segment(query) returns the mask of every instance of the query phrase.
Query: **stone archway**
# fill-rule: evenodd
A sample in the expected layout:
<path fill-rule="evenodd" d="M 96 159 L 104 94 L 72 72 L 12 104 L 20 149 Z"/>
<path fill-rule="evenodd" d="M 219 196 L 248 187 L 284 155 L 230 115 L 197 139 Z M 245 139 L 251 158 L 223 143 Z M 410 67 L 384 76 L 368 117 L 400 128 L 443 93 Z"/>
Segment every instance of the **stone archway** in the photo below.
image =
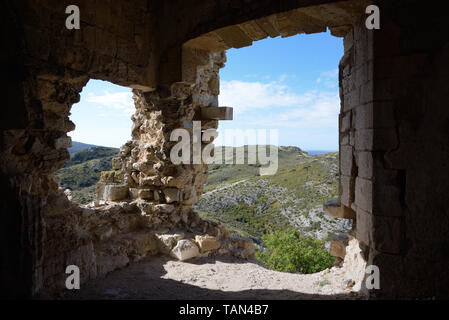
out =
<path fill-rule="evenodd" d="M 419 0 L 376 0 L 381 9 L 381 31 L 368 31 L 365 27 L 363 2 L 322 0 L 292 1 L 211 1 L 205 6 L 203 2 L 178 0 L 168 2 L 128 1 L 112 6 L 106 1 L 80 1 L 81 30 L 64 29 L 66 1 L 7 1 L 2 4 L 2 41 L 9 44 L 1 54 L 6 85 L 5 107 L 0 118 L 1 199 L 0 250 L 2 292 L 9 297 L 31 297 L 42 291 L 45 286 L 55 287 L 68 260 L 90 265 L 95 237 L 108 237 L 108 226 L 100 233 L 101 221 L 107 220 L 122 233 L 132 222 L 146 219 L 132 213 L 136 208 L 112 205 L 108 210 L 75 208 L 64 200 L 52 175 L 68 157 L 67 146 L 71 143 L 65 134 L 74 128 L 66 116 L 70 106 L 79 99 L 79 92 L 89 78 L 103 79 L 138 90 L 143 110 L 151 100 L 161 107 L 165 104 L 181 106 L 186 98 L 175 88 L 197 83 L 197 66 L 209 65 L 209 54 L 233 47 L 248 45 L 254 40 L 270 35 L 312 32 L 329 26 L 336 35 L 344 35 L 345 53 L 340 66 L 341 107 L 340 122 L 340 203 L 332 210 L 338 215 L 355 212 L 357 223 L 356 235 L 368 263 L 378 265 L 382 272 L 380 290 L 369 290 L 370 297 L 447 297 L 447 280 L 444 276 L 447 267 L 447 207 L 445 202 L 447 190 L 447 109 L 440 101 L 447 101 L 448 34 L 437 31 L 446 29 L 445 11 L 436 4 L 427 7 Z M 192 103 L 200 104 L 204 93 L 192 91 Z M 138 237 L 122 241 L 129 244 L 146 242 Z M 93 277 L 98 270 L 85 269 L 86 277 Z M 197 87 L 214 89 L 216 85 L 212 82 Z M 299 9 L 294 15 L 302 19 L 292 19 L 290 11 Z M 202 101 L 208 106 L 213 103 L 213 98 Z M 113 249 L 112 253 L 120 253 L 120 246 Z M 111 264 L 124 260 L 113 258 Z M 145 156 L 145 152 L 138 151 L 137 156 Z M 186 63 L 190 54 L 192 63 Z"/>

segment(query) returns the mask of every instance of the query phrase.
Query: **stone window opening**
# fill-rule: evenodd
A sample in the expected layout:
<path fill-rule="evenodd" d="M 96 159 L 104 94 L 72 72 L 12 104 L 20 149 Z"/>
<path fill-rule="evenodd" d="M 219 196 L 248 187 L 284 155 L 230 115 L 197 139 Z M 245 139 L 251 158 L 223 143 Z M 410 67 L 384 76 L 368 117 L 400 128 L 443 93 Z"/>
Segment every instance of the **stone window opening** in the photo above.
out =
<path fill-rule="evenodd" d="M 112 181 L 105 177 L 97 185 L 97 200 L 93 206 L 85 207 L 74 206 L 70 208 L 69 221 L 49 218 L 47 232 L 56 232 L 62 225 L 72 231 L 76 249 L 68 250 L 63 262 L 53 260 L 62 257 L 47 257 L 45 278 L 47 287 L 54 288 L 62 283 L 61 275 L 48 267 L 57 264 L 59 268 L 65 264 L 75 262 L 82 267 L 83 281 L 103 276 L 114 270 L 157 254 L 167 254 L 181 261 L 203 254 L 229 255 L 241 258 L 254 256 L 254 248 L 251 240 L 232 237 L 226 228 L 214 222 L 203 220 L 192 208 L 202 194 L 203 187 L 207 179 L 207 167 L 205 163 L 186 165 L 173 165 L 170 160 L 170 151 L 176 142 L 170 140 L 170 136 L 174 129 L 179 128 L 192 131 L 192 121 L 201 121 L 201 130 L 216 129 L 220 120 L 230 119 L 228 109 L 218 106 L 219 69 L 224 66 L 226 45 L 223 39 L 230 35 L 222 29 L 205 41 L 196 39 L 189 41 L 183 45 L 181 52 L 167 52 L 168 62 L 162 64 L 163 75 L 160 79 L 160 87 L 149 90 L 143 86 L 133 85 L 133 99 L 136 107 L 131 132 L 132 139 L 120 147 L 120 157 L 115 168 Z M 349 265 L 360 265 L 357 240 L 350 244 Z M 348 27 L 332 29 L 337 34 L 348 32 Z M 120 171 L 120 181 L 115 181 L 116 171 Z M 341 270 L 342 277 L 352 270 Z M 243 46 L 228 39 L 235 47 Z M 214 140 L 202 143 L 203 148 Z M 321 26 L 315 32 L 323 31 Z M 260 35 L 252 35 L 260 40 Z M 361 269 L 356 269 L 358 277 Z M 338 204 L 337 209 L 343 208 Z"/>
<path fill-rule="evenodd" d="M 338 198 L 338 176 L 339 172 L 338 167 L 338 153 L 332 153 L 326 158 L 314 159 L 318 162 L 328 161 L 332 168 L 329 172 L 329 179 L 328 183 L 333 184 L 335 187 L 334 193 L 332 193 L 319 202 L 317 202 L 312 198 L 320 198 L 321 194 L 317 187 L 310 187 L 313 189 L 311 199 L 304 201 L 299 209 L 289 208 L 288 212 L 293 211 L 306 212 L 308 213 L 300 217 L 304 219 L 299 223 L 295 223 L 294 227 L 299 229 L 301 234 L 321 238 L 326 240 L 326 246 L 336 258 L 335 265 L 340 266 L 342 265 L 345 253 L 345 248 L 349 240 L 348 233 L 351 229 L 352 224 L 350 219 L 340 220 L 339 217 L 334 218 L 323 214 L 323 204 L 329 200 Z M 226 210 L 226 201 L 231 201 L 231 199 L 226 200 L 226 190 L 221 189 L 223 194 L 216 192 L 209 192 L 201 198 L 194 208 L 202 212 L 206 212 L 204 216 L 214 217 L 215 221 L 221 221 L 231 225 L 238 224 L 238 222 L 232 221 L 231 217 L 225 216 L 225 218 L 219 214 L 211 211 Z M 243 139 L 236 138 L 233 143 L 242 143 L 246 145 L 256 144 L 256 136 L 248 136 L 247 131 L 245 130 L 253 128 L 250 124 L 246 127 L 239 127 L 243 136 Z M 232 187 L 232 193 L 239 192 L 238 190 L 246 187 L 249 193 L 260 194 L 261 186 L 255 185 L 250 187 L 251 181 L 240 181 L 244 183 Z M 339 97 L 338 101 L 334 101 L 334 119 L 335 123 L 338 123 L 338 114 L 340 103 Z M 236 90 L 236 93 L 226 93 L 235 98 L 235 104 L 234 109 L 239 108 L 238 95 L 241 91 Z M 219 71 L 223 72 L 227 68 L 232 68 L 232 60 L 227 57 L 226 62 L 226 66 Z M 281 106 L 263 109 L 260 111 L 269 114 Z M 256 237 L 252 233 L 251 237 L 255 241 L 256 246 L 261 245 L 260 236 Z M 243 48 L 233 49 L 233 56 L 244 50 L 252 48 L 246 47 Z M 265 41 L 265 46 L 274 45 L 279 42 L 270 41 L 269 39 L 259 41 Z M 333 81 L 333 85 L 338 88 L 338 74 L 333 80 L 328 79 L 328 82 Z M 248 165 L 248 150 L 245 150 L 244 155 L 244 164 Z M 291 40 L 297 41 L 304 44 L 304 40 L 296 35 L 294 39 L 288 38 Z M 300 139 L 298 137 L 297 141 L 301 148 L 301 143 L 306 142 L 306 138 Z M 338 128 L 334 128 L 334 132 L 335 140 L 338 140 Z M 252 81 L 242 78 L 235 79 L 240 81 L 241 85 L 244 85 L 245 81 Z M 315 207 L 311 210 L 306 209 L 312 202 L 315 203 Z M 272 57 L 267 54 L 265 58 L 267 61 L 271 59 L 277 59 L 277 57 Z M 309 168 L 311 164 L 306 161 L 303 165 L 305 169 Z M 278 193 L 278 197 L 282 199 L 282 193 L 289 192 L 286 188 L 283 192 Z M 234 116 L 233 121 L 241 121 L 239 118 L 239 114 Z M 307 160 L 306 156 L 303 151 L 299 151 L 301 153 L 298 157 L 300 156 Z M 270 180 L 268 175 L 265 179 L 261 179 L 260 181 L 265 183 Z M 286 221 L 282 220 L 286 225 L 297 219 L 291 218 L 291 221 Z M 218 203 L 217 197 L 223 198 L 223 204 Z M 296 70 L 292 70 L 292 72 L 301 74 L 301 69 Z M 244 203 L 251 208 L 252 203 L 248 204 L 254 199 Z M 316 218 L 321 220 L 318 224 L 312 220 Z M 280 148 L 279 152 L 287 152 L 285 148 Z M 336 92 L 338 96 L 338 89 L 334 89 L 333 88 L 333 95 Z M 315 147 L 315 149 L 321 150 L 325 150 L 325 148 Z M 219 101 L 223 101 L 222 96 L 218 95 Z M 226 141 L 222 139 L 221 143 L 226 146 Z M 278 220 L 284 219 L 284 215 L 281 215 Z M 317 119 L 317 125 L 323 120 Z M 313 36 L 303 35 L 300 37 L 311 37 Z M 334 68 L 338 68 L 338 62 L 337 61 Z M 232 175 L 228 180 L 234 181 Z M 283 201 L 280 199 L 273 199 L 273 201 Z M 308 47 L 303 47 L 302 50 L 308 50 Z M 308 110 L 302 106 L 304 108 L 303 112 L 308 112 Z M 249 55 L 248 51 L 241 54 Z M 320 88 L 321 91 L 325 92 L 325 88 Z M 252 79 L 253 81 L 258 81 L 262 79 Z M 221 148 L 221 145 L 217 145 L 216 148 Z M 286 144 L 280 144 L 280 146 L 287 146 Z M 258 58 L 264 54 L 257 53 L 259 54 Z M 290 107 L 295 110 L 295 105 Z M 259 215 L 265 215 L 262 211 Z M 323 190 L 327 193 L 328 188 Z M 283 83 L 288 86 L 290 83 Z M 255 100 L 253 104 L 258 104 Z M 218 130 L 221 132 L 226 132 L 223 130 Z M 256 130 L 252 131 L 256 135 Z M 233 155 L 237 158 L 237 153 Z M 239 166 L 234 161 L 234 165 Z M 225 155 L 224 151 L 220 154 Z M 194 59 L 190 59 L 186 61 L 191 61 Z M 329 160 L 328 158 L 332 158 L 334 160 Z M 305 183 L 314 183 L 309 181 Z M 323 233 L 328 235 L 326 236 L 321 234 Z M 279 184 L 277 187 L 282 188 Z M 224 105 L 228 105 L 225 101 Z M 282 124 L 280 120 L 278 124 Z M 222 138 L 219 134 L 218 138 Z M 297 107 L 300 107 L 299 102 Z M 236 146 L 241 148 L 241 145 Z M 212 163 L 212 168 L 215 166 Z M 269 135 L 267 131 L 267 138 Z M 341 226 L 341 230 L 340 228 L 336 226 Z M 275 219 L 274 222 L 278 223 Z M 253 126 L 255 125 L 253 120 Z M 244 168 L 239 170 L 245 170 Z M 252 82 L 247 83 L 252 84 Z M 321 177 L 316 178 L 321 179 Z"/>
<path fill-rule="evenodd" d="M 67 135 L 72 139 L 72 147 L 68 149 L 70 153 L 70 158 L 56 174 L 60 181 L 60 185 L 64 190 L 69 199 L 81 205 L 86 205 L 94 202 L 98 205 L 97 193 L 101 193 L 99 181 L 119 184 L 123 178 L 120 171 L 119 148 L 130 138 L 131 118 L 135 108 L 131 88 L 119 86 L 106 81 L 90 79 L 80 92 L 80 101 L 71 106 L 70 119 L 77 127 Z"/>

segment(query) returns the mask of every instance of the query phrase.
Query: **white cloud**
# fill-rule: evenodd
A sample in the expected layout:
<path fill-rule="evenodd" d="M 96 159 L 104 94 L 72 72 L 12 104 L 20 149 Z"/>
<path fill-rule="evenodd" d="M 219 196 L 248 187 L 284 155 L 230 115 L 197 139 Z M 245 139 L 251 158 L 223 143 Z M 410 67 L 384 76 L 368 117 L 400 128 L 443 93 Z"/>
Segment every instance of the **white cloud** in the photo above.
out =
<path fill-rule="evenodd" d="M 132 98 L 132 91 L 127 91 L 112 93 L 105 91 L 103 95 L 89 94 L 86 100 L 89 102 L 98 104 L 101 107 L 109 107 L 120 110 L 129 110 L 131 107 L 134 108 L 134 104 Z"/>
<path fill-rule="evenodd" d="M 320 76 L 316 81 L 318 83 L 322 83 L 325 87 L 330 88 L 336 88 L 338 84 L 338 69 L 333 69 L 333 70 L 322 72 Z"/>
<path fill-rule="evenodd" d="M 279 128 L 289 127 L 292 128 L 323 129 L 337 130 L 338 126 L 338 115 L 340 107 L 340 100 L 338 92 L 334 90 L 321 91 L 313 90 L 301 94 L 295 93 L 289 86 L 276 82 L 266 83 L 256 82 L 230 81 L 223 81 L 221 86 L 219 99 L 220 105 L 233 107 L 235 111 L 234 120 L 244 122 L 246 126 L 270 127 Z M 259 114 L 252 112 L 259 109 L 264 109 L 264 112 Z"/>
<path fill-rule="evenodd" d="M 314 92 L 310 92 L 300 95 L 292 92 L 289 87 L 278 82 L 263 83 L 259 82 L 249 82 L 234 80 L 230 81 L 223 81 L 221 82 L 219 99 L 220 105 L 233 107 L 236 113 L 242 113 L 250 109 L 257 109 L 281 107 L 293 107 L 307 103 L 313 100 Z"/>

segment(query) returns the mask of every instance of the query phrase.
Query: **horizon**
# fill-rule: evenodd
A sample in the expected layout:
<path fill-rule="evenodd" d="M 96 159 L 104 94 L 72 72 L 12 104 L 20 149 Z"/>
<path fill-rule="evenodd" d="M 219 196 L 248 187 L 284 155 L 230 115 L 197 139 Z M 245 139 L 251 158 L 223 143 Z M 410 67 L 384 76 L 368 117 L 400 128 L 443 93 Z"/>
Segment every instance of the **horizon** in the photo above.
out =
<path fill-rule="evenodd" d="M 303 151 L 308 152 L 306 153 L 311 154 L 311 152 L 322 153 L 332 153 L 339 152 L 339 150 L 335 150 L 315 149 L 304 149 L 300 147 L 296 146 L 288 145 L 281 145 L 276 147 L 279 147 L 277 148 L 288 147 L 296 147 Z M 96 145 L 92 143 L 71 140 L 73 145 L 73 142 L 82 144 L 89 145 L 92 147 L 114 148 L 120 149 L 119 148 L 121 147 L 116 147 L 101 145 Z M 215 146 L 216 147 L 221 147 L 228 148 L 230 147 L 235 148 L 239 148 L 248 146 L 246 143 L 245 145 L 235 146 L 229 146 L 225 145 Z M 256 144 L 257 147 L 260 144 Z M 85 149 L 90 148 L 89 146 Z M 79 151 L 86 150 L 84 149 L 83 149 Z"/>

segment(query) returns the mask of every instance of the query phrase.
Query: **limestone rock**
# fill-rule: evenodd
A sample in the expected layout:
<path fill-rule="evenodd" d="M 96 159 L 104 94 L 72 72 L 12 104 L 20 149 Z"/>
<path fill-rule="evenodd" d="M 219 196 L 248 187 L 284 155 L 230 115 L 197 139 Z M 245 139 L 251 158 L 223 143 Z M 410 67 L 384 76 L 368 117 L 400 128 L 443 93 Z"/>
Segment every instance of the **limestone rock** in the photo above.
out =
<path fill-rule="evenodd" d="M 131 247 L 135 250 L 138 255 L 144 256 L 147 254 L 156 254 L 158 251 L 158 240 L 153 233 L 147 232 L 137 232 L 127 235 L 125 238 L 131 242 Z"/>
<path fill-rule="evenodd" d="M 249 239 L 234 237 L 236 238 L 231 238 L 231 242 L 233 249 L 232 251 L 234 256 L 239 257 L 237 258 L 247 259 L 253 257 L 255 252 L 254 247 L 253 241 Z"/>
<path fill-rule="evenodd" d="M 62 136 L 55 140 L 54 145 L 55 149 L 69 148 L 72 147 L 72 139 L 68 136 Z"/>
<path fill-rule="evenodd" d="M 173 211 L 175 207 L 173 205 L 167 204 L 157 204 L 159 205 L 155 205 L 155 209 L 160 212 L 165 213 L 169 213 L 173 212 Z"/>
<path fill-rule="evenodd" d="M 165 188 L 164 191 L 165 198 L 167 203 L 179 202 L 181 199 L 181 192 L 176 188 Z"/>
<path fill-rule="evenodd" d="M 113 170 L 118 170 L 122 169 L 122 161 L 120 157 L 116 157 L 111 160 L 111 165 Z"/>
<path fill-rule="evenodd" d="M 139 198 L 146 200 L 150 200 L 153 199 L 153 191 L 150 189 L 140 189 L 138 194 Z"/>
<path fill-rule="evenodd" d="M 202 253 L 205 252 L 214 250 L 219 249 L 221 245 L 219 241 L 214 237 L 207 235 L 204 236 L 198 235 L 195 236 L 195 241 L 198 245 Z"/>
<path fill-rule="evenodd" d="M 192 241 L 188 240 L 180 240 L 174 248 L 172 249 L 170 255 L 181 261 L 184 261 L 198 256 L 200 253 L 198 248 Z"/>
<path fill-rule="evenodd" d="M 66 194 L 67 199 L 71 201 L 73 199 L 73 195 L 72 190 L 68 189 L 65 189 L 64 192 L 65 196 Z"/>
<path fill-rule="evenodd" d="M 177 233 L 173 234 L 156 234 L 157 245 L 160 251 L 163 253 L 169 254 L 172 249 L 174 248 L 178 241 L 184 238 L 184 234 L 182 233 Z"/>
<path fill-rule="evenodd" d="M 338 234 L 334 236 L 335 237 L 331 240 L 330 247 L 330 254 L 343 260 L 346 254 L 346 247 L 348 244 L 349 239 L 347 235 L 345 234 Z"/>
<path fill-rule="evenodd" d="M 129 189 L 127 185 L 123 184 L 105 184 L 100 182 L 98 183 L 97 184 L 97 199 L 102 200 L 110 201 L 114 201 L 123 200 L 128 198 L 128 193 Z"/>

